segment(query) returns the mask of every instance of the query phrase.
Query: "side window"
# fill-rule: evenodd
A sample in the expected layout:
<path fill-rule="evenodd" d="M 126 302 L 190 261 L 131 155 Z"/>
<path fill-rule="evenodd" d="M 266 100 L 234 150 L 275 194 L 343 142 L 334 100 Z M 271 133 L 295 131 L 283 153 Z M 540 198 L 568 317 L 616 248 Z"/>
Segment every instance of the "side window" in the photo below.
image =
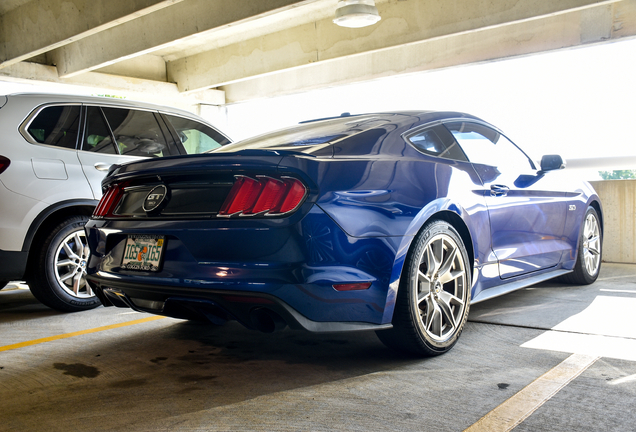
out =
<path fill-rule="evenodd" d="M 466 157 L 453 137 L 444 126 L 438 125 L 406 135 L 406 139 L 416 148 L 422 152 L 430 155 L 450 159 L 462 161 L 467 161 Z"/>
<path fill-rule="evenodd" d="M 525 154 L 504 136 L 497 131 L 488 127 L 479 124 L 468 122 L 455 122 L 446 124 L 446 125 L 457 141 L 471 162 L 498 167 L 510 166 L 514 169 L 521 170 L 527 170 L 532 168 L 531 162 Z"/>
<path fill-rule="evenodd" d="M 82 150 L 86 151 L 109 154 L 116 154 L 118 153 L 113 143 L 110 130 L 99 107 L 94 106 L 90 106 L 87 108 L 86 131 L 84 141 L 82 146 Z"/>
<path fill-rule="evenodd" d="M 166 114 L 164 114 L 176 131 L 185 149 L 187 154 L 195 154 L 218 148 L 224 145 L 229 144 L 229 140 L 217 131 L 206 125 L 190 119 Z"/>
<path fill-rule="evenodd" d="M 80 105 L 65 105 L 63 106 L 52 106 L 44 108 L 32 121 L 28 126 L 27 131 L 34 140 L 39 143 L 70 149 L 75 149 L 77 144 L 80 114 Z"/>
<path fill-rule="evenodd" d="M 105 107 L 101 107 L 104 113 L 112 131 L 120 154 L 128 156 L 157 157 L 165 156 L 167 153 L 167 143 L 155 116 L 152 112 L 132 109 Z"/>

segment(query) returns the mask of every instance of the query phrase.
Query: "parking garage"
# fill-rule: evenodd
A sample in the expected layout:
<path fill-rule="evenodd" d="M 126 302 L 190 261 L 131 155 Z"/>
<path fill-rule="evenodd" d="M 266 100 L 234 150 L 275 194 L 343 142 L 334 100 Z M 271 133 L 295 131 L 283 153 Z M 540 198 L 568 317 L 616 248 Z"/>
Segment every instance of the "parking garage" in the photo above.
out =
<path fill-rule="evenodd" d="M 457 346 L 443 356 L 423 359 L 406 356 L 385 348 L 372 332 L 310 333 L 287 329 L 273 334 L 254 333 L 233 322 L 219 328 L 122 309 L 103 307 L 67 315 L 48 308 L 34 298 L 25 284 L 16 280 L 0 291 L 0 423 L 5 430 L 476 430 L 633 430 L 634 416 L 631 406 L 636 389 L 636 326 L 632 312 L 635 294 L 633 180 L 593 182 L 605 210 L 604 260 L 598 280 L 590 286 L 570 286 L 551 280 L 471 306 L 468 322 Z M 333 24 L 337 1 L 290 1 L 236 2 L 196 1 L 94 2 L 94 6 L 59 0 L 10 1 L 0 6 L 1 35 L 0 82 L 54 86 L 58 89 L 101 88 L 104 94 L 124 92 L 132 98 L 185 108 L 223 123 L 231 106 L 318 89 L 458 66 L 629 39 L 636 29 L 636 2 L 630 1 L 521 2 L 439 2 L 408 0 L 375 1 L 381 21 L 362 29 L 346 29 Z"/>

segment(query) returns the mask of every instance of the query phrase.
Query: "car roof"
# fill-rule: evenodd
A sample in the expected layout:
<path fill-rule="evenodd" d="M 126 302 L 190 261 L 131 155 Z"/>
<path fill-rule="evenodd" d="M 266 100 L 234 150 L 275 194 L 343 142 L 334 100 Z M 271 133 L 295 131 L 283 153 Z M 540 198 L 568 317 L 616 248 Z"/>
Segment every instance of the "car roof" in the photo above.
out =
<path fill-rule="evenodd" d="M 122 106 L 133 108 L 137 108 L 167 112 L 177 114 L 182 116 L 200 119 L 200 117 L 188 111 L 168 106 L 158 105 L 149 103 L 126 99 L 113 98 L 100 96 L 91 96 L 51 93 L 29 93 L 15 93 L 4 95 L 9 99 L 31 99 L 34 103 L 38 105 L 46 103 L 54 103 L 58 102 L 67 103 L 82 103 L 103 105 Z"/>

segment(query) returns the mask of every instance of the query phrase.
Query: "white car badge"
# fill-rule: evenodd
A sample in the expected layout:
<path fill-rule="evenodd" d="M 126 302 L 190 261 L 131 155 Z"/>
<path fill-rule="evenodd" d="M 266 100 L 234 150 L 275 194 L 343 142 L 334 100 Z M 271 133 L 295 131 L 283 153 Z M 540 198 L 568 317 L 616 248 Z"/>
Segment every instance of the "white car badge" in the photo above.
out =
<path fill-rule="evenodd" d="M 142 206 L 142 208 L 146 213 L 150 213 L 157 210 L 161 207 L 164 202 L 167 202 L 168 192 L 168 188 L 164 185 L 158 185 L 150 191 L 144 200 Z"/>

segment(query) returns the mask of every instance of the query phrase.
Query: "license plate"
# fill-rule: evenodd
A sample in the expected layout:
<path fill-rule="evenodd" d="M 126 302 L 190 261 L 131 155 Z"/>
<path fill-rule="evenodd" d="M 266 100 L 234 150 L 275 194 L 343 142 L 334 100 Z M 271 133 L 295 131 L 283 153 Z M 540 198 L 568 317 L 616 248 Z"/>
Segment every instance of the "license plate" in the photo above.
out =
<path fill-rule="evenodd" d="M 128 270 L 134 270 L 155 272 L 159 271 L 165 243 L 165 237 L 156 235 L 128 235 L 121 267 Z"/>

